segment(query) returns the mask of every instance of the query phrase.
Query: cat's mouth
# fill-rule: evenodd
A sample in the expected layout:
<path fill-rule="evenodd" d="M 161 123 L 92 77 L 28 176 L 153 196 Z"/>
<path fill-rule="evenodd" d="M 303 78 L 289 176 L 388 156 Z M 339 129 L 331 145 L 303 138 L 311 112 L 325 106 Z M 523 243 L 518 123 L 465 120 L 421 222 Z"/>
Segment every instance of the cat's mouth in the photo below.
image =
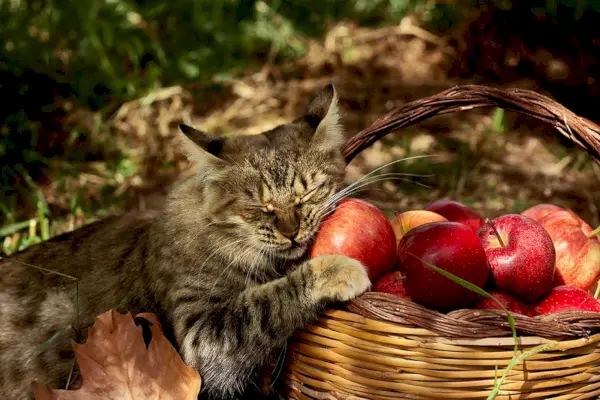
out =
<path fill-rule="evenodd" d="M 305 242 L 299 242 L 293 241 L 290 247 L 290 250 L 293 250 L 306 251 L 308 247 L 308 244 Z"/>
<path fill-rule="evenodd" d="M 308 248 L 308 242 L 300 242 L 292 241 L 288 245 L 277 248 L 277 253 L 284 258 L 291 260 L 300 258 L 305 254 Z"/>

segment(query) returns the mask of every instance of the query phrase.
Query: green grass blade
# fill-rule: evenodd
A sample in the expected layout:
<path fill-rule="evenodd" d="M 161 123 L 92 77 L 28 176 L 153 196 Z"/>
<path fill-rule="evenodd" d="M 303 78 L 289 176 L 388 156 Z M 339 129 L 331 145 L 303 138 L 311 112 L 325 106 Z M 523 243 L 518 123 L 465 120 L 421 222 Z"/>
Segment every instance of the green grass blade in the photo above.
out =
<path fill-rule="evenodd" d="M 480 295 L 493 300 L 507 313 L 508 322 L 512 332 L 515 343 L 514 350 L 516 355 L 518 351 L 518 338 L 516 330 L 514 318 L 508 309 L 506 309 L 503 304 L 485 290 L 451 273 L 432 264 L 426 262 L 412 253 L 407 253 L 418 259 L 424 264 L 438 273 L 469 290 L 470 290 Z"/>
<path fill-rule="evenodd" d="M 508 318 L 508 322 L 512 332 L 515 343 L 514 349 L 515 355 L 518 351 L 518 338 L 516 330 L 515 321 L 513 315 L 509 312 L 507 310 Z"/>
<path fill-rule="evenodd" d="M 502 376 L 499 380 L 495 382 L 494 387 L 492 391 L 487 398 L 487 400 L 493 400 L 498 394 L 509 372 L 517 365 L 524 360 L 531 356 L 544 351 L 548 350 L 557 345 L 557 343 L 548 343 L 550 344 L 541 345 L 527 351 L 518 356 L 513 357 L 507 366 Z"/>
<path fill-rule="evenodd" d="M 493 129 L 497 132 L 503 132 L 505 129 L 505 124 L 504 120 L 505 110 L 501 108 L 496 108 L 494 113 L 493 120 Z"/>
<path fill-rule="evenodd" d="M 58 338 L 69 330 L 72 329 L 72 325 L 67 325 L 53 334 L 50 338 L 43 343 L 31 357 L 32 358 L 33 358 L 47 350 Z"/>
<path fill-rule="evenodd" d="M 17 232 L 29 227 L 30 223 L 30 220 L 25 220 L 27 221 L 23 221 L 8 225 L 4 227 L 0 228 L 0 237 L 3 237 L 11 235 Z"/>
<path fill-rule="evenodd" d="M 41 238 L 44 242 L 50 238 L 49 226 L 49 222 L 45 215 L 44 211 L 44 207 L 42 203 L 38 201 L 38 219 L 40 227 Z"/>
<path fill-rule="evenodd" d="M 600 234 L 600 227 L 599 227 L 595 229 L 589 234 L 588 233 L 588 238 L 592 238 L 594 236 L 599 236 Z"/>
<path fill-rule="evenodd" d="M 509 372 L 517 365 L 524 360 L 533 355 L 547 350 L 557 345 L 557 343 L 552 343 L 538 346 L 523 353 L 517 356 L 518 350 L 518 338 L 513 315 L 496 299 L 489 293 L 475 285 L 440 268 L 432 264 L 425 262 L 414 254 L 410 254 L 417 258 L 427 266 L 447 278 L 469 290 L 496 301 L 502 309 L 506 311 L 508 316 L 508 320 L 515 342 L 515 348 L 514 346 L 515 355 L 508 364 L 502 376 L 498 381 L 497 376 L 497 366 L 495 367 L 494 388 L 486 400 L 491 400 L 495 399 Z"/>
<path fill-rule="evenodd" d="M 505 311 L 509 312 L 503 305 L 503 304 L 486 291 L 483 289 L 451 273 L 432 264 L 426 262 L 412 253 L 408 253 L 414 257 L 418 259 L 424 264 L 438 273 L 460 285 L 482 296 L 489 298 L 493 300 Z"/>
<path fill-rule="evenodd" d="M 498 367 L 499 366 L 495 365 L 494 372 L 494 385 L 493 383 L 494 388 L 495 388 L 498 382 Z"/>

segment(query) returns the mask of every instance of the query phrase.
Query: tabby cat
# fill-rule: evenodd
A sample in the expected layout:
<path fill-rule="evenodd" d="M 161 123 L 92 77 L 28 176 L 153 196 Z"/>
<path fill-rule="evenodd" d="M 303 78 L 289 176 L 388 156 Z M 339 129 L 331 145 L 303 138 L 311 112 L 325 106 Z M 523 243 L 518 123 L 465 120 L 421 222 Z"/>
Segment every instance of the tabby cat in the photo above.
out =
<path fill-rule="evenodd" d="M 196 163 L 196 174 L 175 184 L 158 216 L 146 217 L 132 214 L 108 218 L 54 238 L 0 261 L 0 399 L 32 399 L 30 383 L 34 379 L 56 388 L 65 386 L 73 364 L 71 340 L 84 340 L 85 330 L 64 329 L 69 326 L 89 327 L 98 315 L 110 309 L 157 314 L 184 361 L 198 369 L 203 379 L 201 397 L 219 399 L 256 398 L 259 377 L 285 349 L 286 343 L 294 331 L 313 321 L 324 307 L 354 298 L 369 289 L 370 281 L 359 261 L 341 256 L 323 256 L 309 260 L 305 252 L 324 216 L 331 211 L 331 198 L 343 185 L 345 163 L 341 153 L 344 137 L 339 122 L 337 93 L 332 84 L 316 92 L 303 117 L 258 135 L 220 138 L 180 124 L 180 133 L 189 157 Z M 66 277 L 29 267 L 25 263 L 75 277 L 79 280 L 78 297 L 75 283 Z M 51 347 L 39 351 L 43 343 L 50 343 Z M 58 333 L 58 339 L 47 341 Z"/>

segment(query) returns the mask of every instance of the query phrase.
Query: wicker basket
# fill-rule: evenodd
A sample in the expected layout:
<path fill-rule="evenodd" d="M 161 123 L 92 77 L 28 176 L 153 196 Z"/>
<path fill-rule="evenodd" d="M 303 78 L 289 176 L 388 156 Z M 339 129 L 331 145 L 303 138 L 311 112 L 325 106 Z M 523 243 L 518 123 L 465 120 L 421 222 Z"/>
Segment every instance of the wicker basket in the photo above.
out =
<path fill-rule="evenodd" d="M 514 316 L 518 337 L 518 350 L 515 354 L 515 341 L 505 313 L 497 310 L 459 310 L 443 314 L 398 297 L 382 293 L 369 292 L 339 309 L 331 309 L 322 314 L 319 321 L 298 332 L 290 342 L 285 363 L 283 384 L 286 397 L 294 399 L 456 399 L 586 399 L 600 396 L 600 313 L 570 312 L 538 317 Z M 496 106 L 533 117 L 554 126 L 556 130 L 588 152 L 596 161 L 600 160 L 600 127 L 588 120 L 578 116 L 549 98 L 528 90 L 516 89 L 497 89 L 481 86 L 470 85 L 452 88 L 437 95 L 407 104 L 389 113 L 348 141 L 345 152 L 348 163 L 358 153 L 388 133 L 436 115 L 480 107 Z M 494 392 L 495 380 L 500 378 L 513 358 L 544 344 L 544 350 L 519 361 L 507 372 L 503 384 Z"/>

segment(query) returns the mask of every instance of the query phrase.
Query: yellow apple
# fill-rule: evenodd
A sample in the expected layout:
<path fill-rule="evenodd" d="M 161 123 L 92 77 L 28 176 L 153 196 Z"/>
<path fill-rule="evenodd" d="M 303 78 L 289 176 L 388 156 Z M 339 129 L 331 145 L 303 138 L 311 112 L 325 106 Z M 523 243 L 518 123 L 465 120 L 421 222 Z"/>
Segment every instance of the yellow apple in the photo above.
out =
<path fill-rule="evenodd" d="M 394 230 L 396 237 L 396 243 L 398 244 L 403 236 L 412 229 L 423 224 L 433 222 L 444 222 L 448 221 L 446 218 L 434 212 L 425 210 L 411 210 L 400 213 L 396 213 L 394 218 L 390 221 Z"/>

